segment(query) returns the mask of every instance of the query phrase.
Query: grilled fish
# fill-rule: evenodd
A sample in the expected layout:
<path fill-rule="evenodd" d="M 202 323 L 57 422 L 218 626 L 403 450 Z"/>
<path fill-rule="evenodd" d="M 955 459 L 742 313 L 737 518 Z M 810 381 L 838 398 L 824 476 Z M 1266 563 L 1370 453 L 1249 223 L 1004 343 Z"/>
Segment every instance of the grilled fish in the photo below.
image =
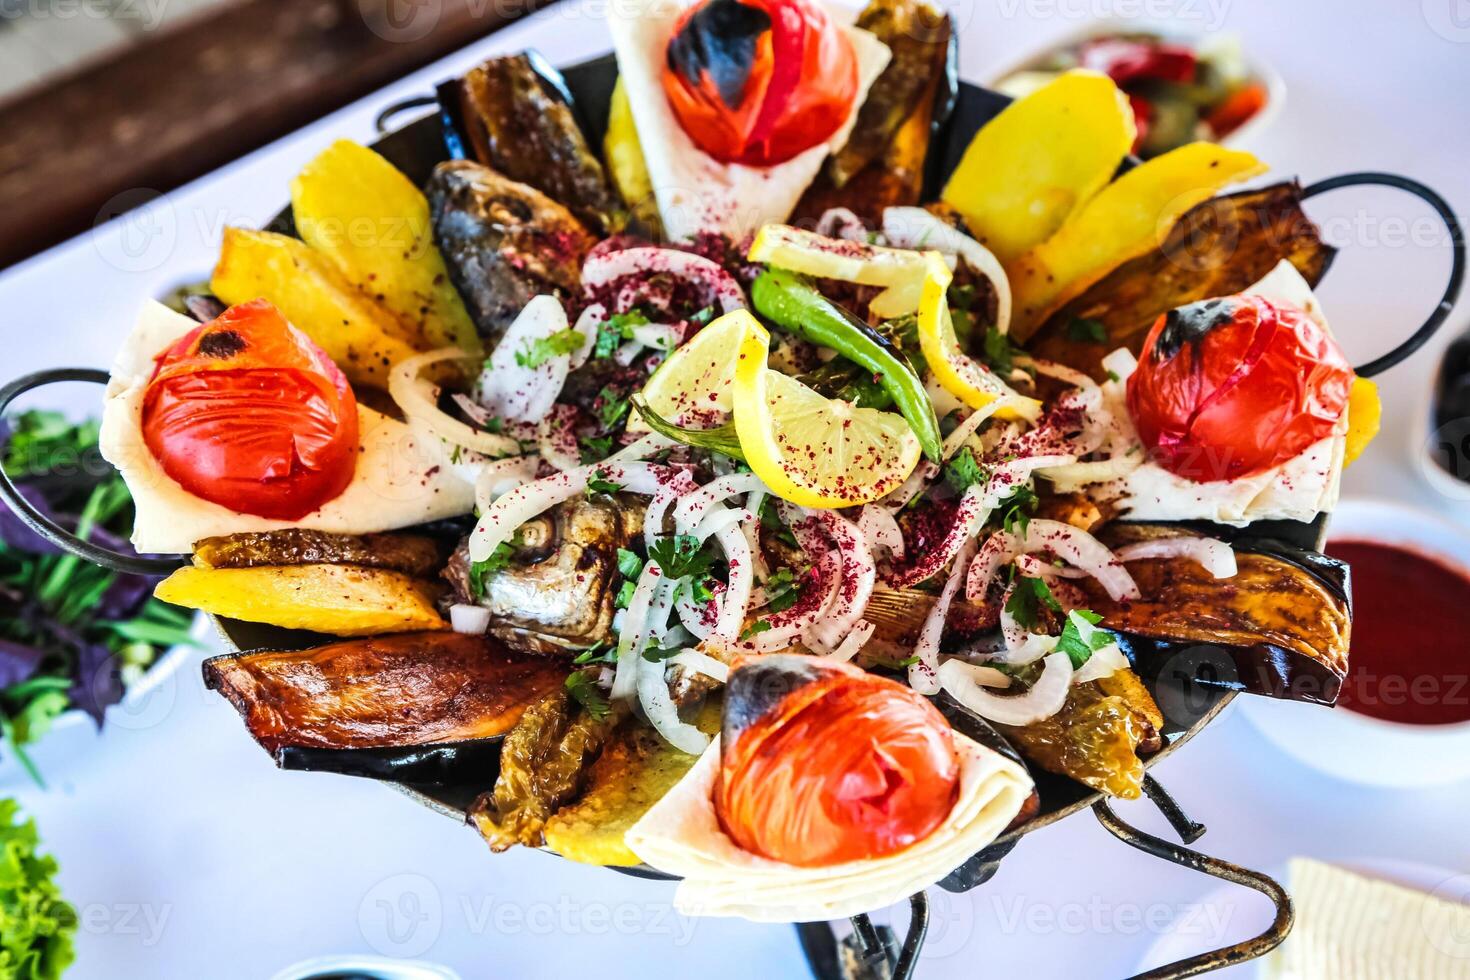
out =
<path fill-rule="evenodd" d="M 488 349 L 493 348 L 520 310 L 537 294 L 559 292 L 570 295 L 580 289 L 580 266 L 596 240 L 571 212 L 533 187 L 516 182 L 483 165 L 469 161 L 448 161 L 437 166 L 427 186 L 436 243 L 443 254 L 451 277 Z"/>

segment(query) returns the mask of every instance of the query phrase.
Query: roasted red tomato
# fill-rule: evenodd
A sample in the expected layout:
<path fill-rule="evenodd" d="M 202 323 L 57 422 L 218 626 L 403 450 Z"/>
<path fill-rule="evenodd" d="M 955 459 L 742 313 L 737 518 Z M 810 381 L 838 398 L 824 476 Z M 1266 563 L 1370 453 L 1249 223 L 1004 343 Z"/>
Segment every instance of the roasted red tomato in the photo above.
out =
<path fill-rule="evenodd" d="M 1158 318 L 1145 341 L 1140 364 L 1126 385 L 1128 406 L 1144 444 L 1155 461 L 1177 475 L 1202 483 L 1260 473 L 1292 458 L 1331 433 L 1345 409 L 1355 373 L 1334 340 L 1300 308 L 1276 305 L 1256 295 L 1240 295 L 1198 302 L 1172 311 Z"/>
<path fill-rule="evenodd" d="M 762 166 L 776 165 L 828 140 L 843 124 L 854 106 L 859 82 L 857 58 L 850 40 L 820 6 L 807 0 L 706 0 L 685 11 L 670 41 L 662 79 L 664 91 L 681 126 L 700 149 L 720 162 Z"/>
<path fill-rule="evenodd" d="M 302 518 L 342 492 L 351 480 L 359 448 L 358 416 L 354 393 L 340 369 L 268 301 L 258 300 L 233 307 L 191 332 L 162 354 L 143 398 L 142 427 L 146 443 L 167 474 L 193 494 L 236 511 L 284 521 Z"/>
<path fill-rule="evenodd" d="M 720 776 L 714 792 L 715 809 L 726 833 L 745 850 L 797 866 L 822 866 L 892 854 L 928 836 L 945 820 L 958 796 L 959 766 L 950 726 L 932 705 L 907 687 L 848 665 L 810 656 L 774 655 L 737 662 L 729 677 L 724 706 Z"/>

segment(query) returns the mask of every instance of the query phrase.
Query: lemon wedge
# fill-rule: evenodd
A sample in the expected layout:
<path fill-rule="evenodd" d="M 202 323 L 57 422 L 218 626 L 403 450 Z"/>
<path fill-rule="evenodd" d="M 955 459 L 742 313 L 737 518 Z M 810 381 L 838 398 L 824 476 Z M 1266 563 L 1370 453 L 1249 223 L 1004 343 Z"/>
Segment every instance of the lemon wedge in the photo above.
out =
<path fill-rule="evenodd" d="M 1041 402 L 1019 395 L 986 367 L 963 352 L 959 346 L 947 300 L 947 291 L 952 280 L 952 274 L 939 252 L 923 252 L 925 269 L 918 311 L 918 331 L 922 352 L 934 377 L 945 390 L 972 409 L 979 409 L 1001 397 L 1015 398 L 1017 407 L 1002 408 L 995 414 L 1001 418 L 1035 418 L 1040 412 Z"/>
<path fill-rule="evenodd" d="M 642 389 L 643 396 L 649 407 L 661 417 L 677 424 L 697 428 L 705 428 L 722 420 L 731 410 L 731 388 L 740 339 L 754 320 L 747 311 L 733 311 L 713 320 L 687 342 L 675 349 L 653 373 Z M 635 434 L 651 431 L 641 414 L 634 412 L 628 421 L 627 430 Z"/>
<path fill-rule="evenodd" d="M 899 415 L 826 398 L 795 379 L 768 368 L 769 334 L 748 312 L 737 314 L 746 321 L 739 343 L 732 392 L 735 429 L 749 466 L 776 495 L 801 506 L 826 509 L 859 505 L 876 500 L 897 488 L 913 471 L 921 456 L 921 444 L 906 421 Z"/>
<path fill-rule="evenodd" d="M 747 255 L 748 260 L 811 276 L 886 288 L 868 304 L 875 315 L 887 319 L 913 313 L 917 307 L 926 267 L 923 253 L 831 238 L 787 225 L 767 224 L 758 232 Z"/>

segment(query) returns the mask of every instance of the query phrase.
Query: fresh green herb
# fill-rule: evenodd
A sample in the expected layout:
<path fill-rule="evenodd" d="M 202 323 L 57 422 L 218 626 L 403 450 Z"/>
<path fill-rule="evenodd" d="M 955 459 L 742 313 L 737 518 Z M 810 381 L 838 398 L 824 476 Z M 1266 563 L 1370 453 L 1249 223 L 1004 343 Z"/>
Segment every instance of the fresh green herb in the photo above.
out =
<path fill-rule="evenodd" d="M 671 658 L 680 652 L 684 648 L 676 646 L 674 647 L 651 647 L 645 648 L 641 655 L 644 660 L 654 663 L 661 663 Z"/>
<path fill-rule="evenodd" d="M 573 661 L 574 665 L 585 665 L 595 663 L 607 663 L 616 661 L 616 647 L 610 643 L 601 643 L 581 652 Z"/>
<path fill-rule="evenodd" d="M 498 417 L 490 417 L 482 427 L 488 432 L 495 434 L 501 434 L 504 429 L 504 420 Z"/>
<path fill-rule="evenodd" d="M 963 493 L 973 485 L 984 485 L 989 478 L 988 470 L 977 461 L 970 447 L 966 446 L 960 449 L 944 467 L 944 479 L 956 493 Z"/>
<path fill-rule="evenodd" d="M 1106 326 L 1099 320 L 1090 318 L 1074 317 L 1069 323 L 1067 329 L 1068 336 L 1072 341 L 1104 344 L 1108 342 L 1108 334 Z"/>
<path fill-rule="evenodd" d="M 584 437 L 579 440 L 579 445 L 581 460 L 585 465 L 603 460 L 612 454 L 614 437 L 608 435 L 599 437 Z"/>
<path fill-rule="evenodd" d="M 1047 584 L 1043 579 L 1022 576 L 1016 581 L 1010 598 L 1006 604 L 1005 609 L 1022 628 L 1030 630 L 1035 627 L 1039 621 L 1041 607 L 1044 606 L 1059 614 L 1063 609 Z"/>
<path fill-rule="evenodd" d="M 1014 359 L 1023 353 L 1020 349 L 1013 344 L 1007 334 L 1002 333 L 994 327 L 989 327 L 986 332 L 983 345 L 983 358 L 996 372 L 1003 375 L 1008 374 L 1014 369 Z"/>
<path fill-rule="evenodd" d="M 801 583 L 790 568 L 781 568 L 770 576 L 765 584 L 769 612 L 777 613 L 790 609 L 799 600 L 801 593 Z"/>
<path fill-rule="evenodd" d="M 39 836 L 33 819 L 18 823 L 19 807 L 13 799 L 0 800 L 0 976 L 10 980 L 58 980 L 74 959 L 73 937 L 78 925 L 77 913 L 63 898 L 55 881 L 58 865 L 52 856 L 38 854 Z"/>
<path fill-rule="evenodd" d="M 1068 613 L 1065 625 L 1057 643 L 1056 650 L 1067 653 L 1075 669 L 1082 667 L 1095 652 L 1116 642 L 1114 634 L 1095 625 L 1103 620 L 1100 615 L 1085 609 L 1074 609 Z"/>
<path fill-rule="evenodd" d="M 633 595 L 636 590 L 636 584 L 634 581 L 627 580 L 623 581 L 615 598 L 615 607 L 621 609 L 627 609 L 631 603 Z"/>
<path fill-rule="evenodd" d="M 599 404 L 597 415 L 604 429 L 613 429 L 629 413 L 630 403 L 628 398 L 619 396 L 618 392 L 609 386 L 604 386 L 599 392 L 597 397 Z"/>
<path fill-rule="evenodd" d="M 588 480 L 586 491 L 589 496 L 595 494 L 611 494 L 618 493 L 623 489 L 623 485 L 611 480 L 608 473 L 599 467 Z"/>
<path fill-rule="evenodd" d="M 707 325 L 715 318 L 716 312 L 715 306 L 711 304 L 698 311 L 689 318 L 688 322 L 701 327 Z"/>
<path fill-rule="evenodd" d="M 593 719 L 599 721 L 606 718 L 610 710 L 608 702 L 600 690 L 585 671 L 575 671 L 566 678 L 565 686 L 571 697 L 579 703 Z"/>
<path fill-rule="evenodd" d="M 778 509 L 772 496 L 768 494 L 762 501 L 760 512 L 760 519 L 762 530 L 772 535 L 783 544 L 791 548 L 800 547 L 794 534 L 781 518 Z"/>
<path fill-rule="evenodd" d="M 616 552 L 618 570 L 625 578 L 636 579 L 641 573 L 644 563 L 640 556 L 628 549 L 618 548 Z"/>
<path fill-rule="evenodd" d="M 472 597 L 481 598 L 485 595 L 485 583 L 489 577 L 505 569 L 513 558 L 518 545 L 512 542 L 501 542 L 486 559 L 471 563 L 469 571 L 469 584 Z"/>
<path fill-rule="evenodd" d="M 625 340 L 632 339 L 634 327 L 649 324 L 649 319 L 638 311 L 630 311 L 625 313 L 615 314 L 599 325 L 597 337 L 594 344 L 593 356 L 597 358 L 610 357 Z"/>
<path fill-rule="evenodd" d="M 900 660 L 878 655 L 865 654 L 866 659 L 874 665 L 895 671 L 905 669 L 911 665 L 918 662 L 920 658 L 916 654 Z"/>
<path fill-rule="evenodd" d="M 569 328 L 557 332 L 547 337 L 536 339 L 527 344 L 525 350 L 515 352 L 515 361 L 521 368 L 537 368 L 554 357 L 573 353 L 579 349 L 584 341 L 582 335 L 576 331 Z"/>
<path fill-rule="evenodd" d="M 686 533 L 660 536 L 648 550 L 649 559 L 657 563 L 663 575 L 671 579 L 690 577 L 699 578 L 708 575 L 714 557 L 710 551 L 702 546 L 698 538 Z"/>
<path fill-rule="evenodd" d="M 1034 491 L 1028 485 L 1020 484 L 1013 488 L 1010 494 L 999 502 L 997 508 L 1002 515 L 1002 527 L 1008 533 L 1019 533 L 1022 537 L 1026 534 L 1031 516 L 1035 513 L 1039 500 Z"/>
<path fill-rule="evenodd" d="M 1122 380 L 1120 375 L 1116 371 L 1109 369 L 1107 372 L 1107 376 L 1109 381 L 1116 383 Z"/>
<path fill-rule="evenodd" d="M 767 631 L 772 628 L 771 623 L 767 620 L 762 619 L 755 621 L 749 626 L 744 629 L 740 635 L 741 640 L 748 640 L 756 635 Z"/>
<path fill-rule="evenodd" d="M 951 284 L 947 294 L 947 301 L 952 310 L 970 310 L 973 305 L 976 293 L 975 286 L 971 284 Z"/>
<path fill-rule="evenodd" d="M 971 345 L 974 331 L 975 319 L 972 309 L 975 297 L 975 287 L 971 284 L 957 284 L 950 287 L 947 298 L 953 327 L 959 347 L 967 351 Z"/>

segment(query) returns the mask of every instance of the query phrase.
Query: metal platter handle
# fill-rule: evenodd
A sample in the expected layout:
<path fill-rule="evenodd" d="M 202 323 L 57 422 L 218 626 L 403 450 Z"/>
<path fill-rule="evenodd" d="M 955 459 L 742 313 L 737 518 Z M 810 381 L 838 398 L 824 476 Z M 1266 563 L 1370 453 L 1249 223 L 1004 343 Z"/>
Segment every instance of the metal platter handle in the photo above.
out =
<path fill-rule="evenodd" d="M 1466 250 L 1463 230 L 1453 210 L 1445 199 L 1430 187 L 1405 176 L 1383 172 L 1357 172 L 1326 179 L 1312 184 L 1302 191 L 1303 200 L 1340 188 L 1373 185 L 1390 187 L 1408 192 L 1426 202 L 1443 222 L 1450 236 L 1452 264 L 1447 285 L 1438 303 L 1430 315 L 1411 336 L 1387 353 L 1355 368 L 1357 374 L 1364 377 L 1372 377 L 1395 366 L 1421 348 L 1447 319 L 1459 297 L 1466 270 Z"/>
<path fill-rule="evenodd" d="M 1118 816 L 1105 798 L 1092 805 L 1094 814 L 1105 829 L 1123 842 L 1146 853 L 1217 878 L 1259 891 L 1272 901 L 1276 914 L 1270 926 L 1259 935 L 1235 944 L 1195 955 L 1136 975 L 1129 980 L 1172 980 L 1199 975 L 1254 959 L 1272 950 L 1286 938 L 1293 924 L 1294 912 L 1290 896 L 1278 882 L 1268 876 L 1169 842 L 1136 828 Z M 1145 777 L 1145 791 L 1183 838 L 1191 840 L 1203 833 L 1204 827 L 1192 822 L 1152 777 Z"/>
<path fill-rule="evenodd" d="M 44 514 L 27 499 L 5 471 L 0 466 L 0 500 L 26 525 L 44 539 L 67 553 L 116 572 L 147 575 L 168 575 L 180 565 L 182 559 L 154 558 L 115 551 L 79 537 Z M 87 368 L 57 368 L 32 373 L 16 379 L 0 388 L 0 416 L 14 399 L 25 393 L 50 384 L 64 382 L 85 382 L 107 384 L 110 378 L 106 371 Z"/>

